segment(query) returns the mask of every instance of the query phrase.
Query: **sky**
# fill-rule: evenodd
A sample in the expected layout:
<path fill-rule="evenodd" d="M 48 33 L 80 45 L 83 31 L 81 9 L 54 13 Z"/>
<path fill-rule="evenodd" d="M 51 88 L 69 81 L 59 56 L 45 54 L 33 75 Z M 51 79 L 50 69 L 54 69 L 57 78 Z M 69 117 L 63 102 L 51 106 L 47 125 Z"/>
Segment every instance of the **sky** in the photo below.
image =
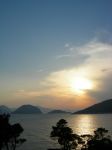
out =
<path fill-rule="evenodd" d="M 0 105 L 6 105 L 12 107 L 16 107 L 25 104 L 29 104 L 42 106 L 50 108 L 63 109 L 73 109 L 75 110 L 80 109 L 101 101 L 112 98 L 112 56 L 112 10 L 111 8 L 112 4 L 111 0 L 69 0 L 0 0 Z"/>

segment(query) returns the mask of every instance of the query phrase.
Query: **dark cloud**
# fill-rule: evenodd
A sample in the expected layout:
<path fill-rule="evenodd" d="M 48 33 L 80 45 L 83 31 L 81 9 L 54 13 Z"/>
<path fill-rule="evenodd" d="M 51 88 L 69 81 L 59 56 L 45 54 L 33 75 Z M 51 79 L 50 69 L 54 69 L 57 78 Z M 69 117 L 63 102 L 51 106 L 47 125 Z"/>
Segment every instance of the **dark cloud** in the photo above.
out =
<path fill-rule="evenodd" d="M 100 70 L 103 72 L 111 71 L 112 69 L 112 68 L 105 68 Z"/>
<path fill-rule="evenodd" d="M 99 87 L 99 90 L 92 91 L 90 92 L 89 90 L 88 94 L 93 97 L 98 101 L 100 101 L 112 98 L 112 73 L 109 74 L 105 76 L 107 77 L 105 77 L 101 79 L 100 78 L 101 83 Z"/>

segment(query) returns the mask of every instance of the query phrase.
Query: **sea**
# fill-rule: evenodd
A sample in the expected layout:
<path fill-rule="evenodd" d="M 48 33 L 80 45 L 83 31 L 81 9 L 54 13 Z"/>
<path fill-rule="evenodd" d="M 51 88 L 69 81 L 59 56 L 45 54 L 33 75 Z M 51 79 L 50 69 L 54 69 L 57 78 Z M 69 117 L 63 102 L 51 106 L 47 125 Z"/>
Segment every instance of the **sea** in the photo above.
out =
<path fill-rule="evenodd" d="M 57 143 L 57 141 L 53 140 L 50 138 L 50 134 L 52 130 L 52 126 L 55 126 L 57 122 L 61 119 L 65 119 L 68 123 L 68 126 L 72 128 L 74 133 L 81 135 L 84 134 L 93 134 L 95 129 L 96 130 L 98 127 L 102 127 L 105 128 L 109 130 L 110 134 L 112 134 L 112 114 L 102 114 L 82 115 L 64 114 L 37 114 L 25 115 L 13 114 L 10 119 L 10 121 L 12 124 L 16 123 L 20 123 L 24 129 L 24 131 L 21 136 L 22 138 L 26 138 L 27 141 L 17 148 L 17 150 L 46 150 L 49 148 L 55 148 L 59 146 Z"/>

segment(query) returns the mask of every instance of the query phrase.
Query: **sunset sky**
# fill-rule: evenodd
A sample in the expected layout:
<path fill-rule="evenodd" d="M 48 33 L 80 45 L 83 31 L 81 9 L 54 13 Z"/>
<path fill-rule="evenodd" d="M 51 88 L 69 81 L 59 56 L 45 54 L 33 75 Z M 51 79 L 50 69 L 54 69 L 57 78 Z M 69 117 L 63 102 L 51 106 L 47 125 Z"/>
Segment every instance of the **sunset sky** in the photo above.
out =
<path fill-rule="evenodd" d="M 112 0 L 40 0 L 0 0 L 0 105 L 6 105 L 12 107 L 16 107 L 25 104 L 29 104 L 38 105 L 51 108 L 66 109 L 80 109 L 103 100 L 112 98 Z"/>

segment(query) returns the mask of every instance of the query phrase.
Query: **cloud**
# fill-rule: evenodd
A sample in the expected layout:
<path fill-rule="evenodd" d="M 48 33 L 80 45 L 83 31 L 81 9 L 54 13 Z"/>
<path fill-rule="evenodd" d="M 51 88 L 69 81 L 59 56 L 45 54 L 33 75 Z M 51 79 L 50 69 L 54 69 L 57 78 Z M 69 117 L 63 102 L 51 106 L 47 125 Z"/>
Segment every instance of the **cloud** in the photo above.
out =
<path fill-rule="evenodd" d="M 112 44 L 107 42 L 103 42 L 95 39 L 91 41 L 80 46 L 65 47 L 68 48 L 68 52 L 57 56 L 56 61 L 54 61 L 54 71 L 51 72 L 38 83 L 40 88 L 32 90 L 33 91 L 27 90 L 28 91 L 22 90 L 16 91 L 16 96 L 20 97 L 24 99 L 31 99 L 38 103 L 38 104 L 49 107 L 55 107 L 59 108 L 64 107 L 73 108 L 81 108 L 89 105 L 99 100 L 100 101 L 112 97 L 112 91 L 111 93 L 112 85 L 112 79 L 111 81 L 112 73 L 111 65 L 112 63 Z M 76 92 L 71 90 L 70 84 L 76 76 L 82 76 L 90 80 L 94 83 L 94 88 L 85 92 L 85 95 L 79 96 Z"/>
<path fill-rule="evenodd" d="M 73 109 L 75 111 L 82 108 L 89 106 L 94 103 L 95 103 L 95 100 L 88 96 L 83 96 L 83 98 L 78 96 L 70 95 L 62 95 L 64 94 L 60 95 L 58 92 L 57 95 L 55 90 L 55 94 L 52 90 L 53 93 L 51 93 L 51 90 L 49 94 L 48 91 L 45 95 L 45 93 L 38 94 L 38 92 L 34 91 L 30 92 L 32 91 L 26 91 L 20 90 L 16 92 L 16 101 L 12 100 L 14 104 L 15 102 L 16 106 L 17 104 L 21 105 L 22 100 L 24 104 L 28 103 L 36 105 L 39 105 L 45 107 L 57 109 L 68 109 L 68 108 L 72 110 Z"/>
<path fill-rule="evenodd" d="M 99 41 L 98 39 L 94 39 L 90 41 L 89 42 L 84 44 L 80 46 L 74 46 L 70 47 L 69 45 L 68 50 L 66 53 L 56 56 L 56 60 L 57 58 L 58 60 L 56 67 L 60 68 L 61 69 L 59 70 L 64 69 L 80 66 L 87 65 L 87 63 L 90 63 L 91 66 L 94 66 L 93 63 L 100 65 L 100 67 L 102 66 L 101 70 L 102 69 L 105 68 L 109 68 L 107 67 L 111 65 L 109 64 L 112 63 L 112 45 L 111 43 Z M 59 63 L 59 67 L 58 65 Z"/>
<path fill-rule="evenodd" d="M 86 62 L 89 57 L 89 55 L 87 54 L 80 54 L 76 53 L 78 54 L 64 54 L 56 56 L 56 60 L 54 62 L 54 66 L 56 67 L 53 67 L 55 71 L 67 69 L 70 69 L 71 68 L 80 66 L 82 64 L 86 63 Z"/>
<path fill-rule="evenodd" d="M 44 69 L 41 69 L 37 70 L 37 73 L 40 73 L 44 71 Z"/>
<path fill-rule="evenodd" d="M 85 65 L 86 66 L 90 66 L 94 68 L 95 64 L 96 65 L 100 66 L 95 68 L 101 69 L 101 70 L 105 68 L 109 68 L 108 65 L 109 67 L 111 62 L 112 64 L 112 59 L 111 61 L 112 55 L 112 46 L 111 42 L 103 42 L 101 41 L 96 38 L 94 38 L 94 39 L 82 45 L 78 46 L 70 46 L 66 48 L 69 49 L 62 54 L 57 55 L 56 58 L 53 63 L 54 65 L 54 70 L 61 70 L 68 69 L 76 67 L 76 68 L 81 66 L 81 67 Z"/>
<path fill-rule="evenodd" d="M 40 104 L 42 106 L 50 108 L 59 109 L 72 109 L 70 110 L 74 109 L 74 111 L 80 109 L 84 108 L 85 107 L 89 106 L 95 103 L 95 100 L 88 96 L 83 96 L 83 98 L 81 97 L 77 97 L 79 96 L 75 97 L 71 96 L 73 97 L 61 97 L 58 95 L 59 96 L 55 95 L 57 96 L 51 95 L 44 95 L 37 98 L 39 99 L 37 100 L 38 104 Z"/>
<path fill-rule="evenodd" d="M 26 98 L 31 97 L 29 98 L 33 97 L 36 97 L 41 95 L 41 92 L 37 91 L 30 91 L 22 90 L 18 90 L 13 94 L 17 97 L 22 97 Z"/>
<path fill-rule="evenodd" d="M 69 54 L 62 54 L 64 55 L 60 55 L 56 56 L 56 59 L 59 59 L 69 57 L 73 57 Z"/>
<path fill-rule="evenodd" d="M 67 43 L 63 46 L 66 48 L 68 48 L 70 46 L 69 43 Z"/>
<path fill-rule="evenodd" d="M 99 101 L 100 101 L 112 98 L 112 71 L 108 72 L 110 73 L 104 74 L 106 75 L 102 77 L 99 82 L 100 82 L 100 83 L 97 90 L 88 91 L 90 92 L 88 94 L 92 97 L 93 97 Z"/>
<path fill-rule="evenodd" d="M 109 71 L 107 72 L 112 71 L 112 68 L 105 68 L 100 70 L 103 72 L 106 72 Z"/>
<path fill-rule="evenodd" d="M 92 79 L 95 84 L 95 89 L 92 90 L 94 91 L 88 91 L 87 94 L 91 96 L 94 100 L 94 98 L 101 99 L 104 97 L 112 97 L 112 95 L 109 88 L 111 86 L 106 86 L 106 90 L 105 88 L 106 82 L 110 85 L 112 84 L 112 82 L 110 78 L 111 67 L 112 61 L 112 45 L 111 43 L 99 41 L 98 39 L 94 39 L 94 40 L 88 42 L 83 45 L 79 46 L 73 46 L 68 48 L 69 52 L 68 54 L 59 55 L 57 64 L 59 64 L 60 69 L 49 74 L 44 81 L 46 85 L 50 85 L 50 87 L 55 86 L 59 89 L 61 86 L 61 89 L 65 87 L 66 90 L 65 90 L 67 94 L 68 89 L 67 84 L 67 75 L 68 75 L 74 72 L 74 74 L 82 75 L 82 71 L 86 77 Z M 103 96 L 107 94 L 109 96 Z M 99 88 L 103 90 L 100 91 Z M 70 50 L 72 47 L 72 53 L 71 50 Z M 97 93 L 100 92 L 100 94 Z"/>

